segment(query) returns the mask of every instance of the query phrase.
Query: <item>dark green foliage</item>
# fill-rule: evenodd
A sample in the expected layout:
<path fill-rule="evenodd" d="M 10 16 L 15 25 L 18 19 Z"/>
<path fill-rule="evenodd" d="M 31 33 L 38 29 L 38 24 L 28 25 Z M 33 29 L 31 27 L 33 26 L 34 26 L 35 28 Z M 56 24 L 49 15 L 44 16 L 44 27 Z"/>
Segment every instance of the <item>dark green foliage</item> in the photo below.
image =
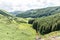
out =
<path fill-rule="evenodd" d="M 15 16 L 20 17 L 28 18 L 29 17 L 34 18 L 46 16 L 52 15 L 58 13 L 60 13 L 60 6 L 56 7 L 51 7 L 40 9 L 32 9 L 27 11 L 23 13 L 18 14 Z"/>
<path fill-rule="evenodd" d="M 46 17 L 38 18 L 33 22 L 33 27 L 34 29 L 42 34 L 46 34 L 54 31 L 60 30 L 60 13 Z"/>
<path fill-rule="evenodd" d="M 36 20 L 33 24 L 33 27 L 36 31 L 37 33 L 39 31 L 38 22 Z"/>
<path fill-rule="evenodd" d="M 34 20 L 35 19 L 30 19 L 28 22 L 28 24 L 33 24 Z"/>

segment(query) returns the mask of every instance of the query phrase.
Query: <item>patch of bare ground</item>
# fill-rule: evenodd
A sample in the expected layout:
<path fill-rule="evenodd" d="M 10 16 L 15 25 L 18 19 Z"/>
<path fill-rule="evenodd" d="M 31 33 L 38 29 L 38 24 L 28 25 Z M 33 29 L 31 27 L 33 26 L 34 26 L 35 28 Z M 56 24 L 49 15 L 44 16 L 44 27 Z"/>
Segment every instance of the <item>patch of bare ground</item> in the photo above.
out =
<path fill-rule="evenodd" d="M 56 37 L 52 37 L 44 38 L 44 40 L 60 40 L 60 36 L 54 36 Z"/>
<path fill-rule="evenodd" d="M 54 37 L 42 38 L 36 37 L 36 40 L 60 40 L 60 36 L 56 36 Z"/>

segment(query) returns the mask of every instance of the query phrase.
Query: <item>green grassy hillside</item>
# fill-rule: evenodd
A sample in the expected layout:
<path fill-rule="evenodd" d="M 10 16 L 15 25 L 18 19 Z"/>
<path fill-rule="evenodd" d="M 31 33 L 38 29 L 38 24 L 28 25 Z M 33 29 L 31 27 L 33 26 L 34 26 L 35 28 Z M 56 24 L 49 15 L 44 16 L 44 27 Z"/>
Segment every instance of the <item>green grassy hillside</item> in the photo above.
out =
<path fill-rule="evenodd" d="M 2 12 L 4 11 L 1 11 L 0 18 L 0 40 L 35 40 L 35 31 L 36 30 L 32 29 L 32 25 L 28 24 L 27 23 L 28 19 L 19 18 L 15 17 L 8 16 L 4 13 Z"/>
<path fill-rule="evenodd" d="M 31 27 L 31 25 L 27 24 L 18 24 L 20 25 L 14 24 L 6 24 L 0 23 L 0 40 L 35 40 L 35 32 Z"/>

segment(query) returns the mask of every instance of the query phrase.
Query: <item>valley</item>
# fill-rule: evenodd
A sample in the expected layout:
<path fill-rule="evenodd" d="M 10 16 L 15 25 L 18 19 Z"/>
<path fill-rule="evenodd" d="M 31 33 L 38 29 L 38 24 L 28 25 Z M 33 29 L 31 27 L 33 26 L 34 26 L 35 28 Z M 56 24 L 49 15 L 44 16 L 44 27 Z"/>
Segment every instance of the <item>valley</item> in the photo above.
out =
<path fill-rule="evenodd" d="M 41 39 L 44 39 L 44 40 L 52 40 L 53 37 L 58 36 L 60 37 L 60 7 L 59 6 L 58 7 L 48 7 L 48 8 L 43 8 L 43 9 L 32 9 L 25 12 L 19 12 L 18 10 L 17 12 L 13 12 L 11 13 L 11 12 L 8 12 L 4 10 L 0 10 L 0 40 L 36 40 L 36 36 L 38 34 L 39 37 L 40 37 Z M 51 39 L 48 39 L 48 38 L 51 38 Z M 56 40 L 58 39 L 56 38 Z M 12 14 L 12 13 L 14 13 Z"/>

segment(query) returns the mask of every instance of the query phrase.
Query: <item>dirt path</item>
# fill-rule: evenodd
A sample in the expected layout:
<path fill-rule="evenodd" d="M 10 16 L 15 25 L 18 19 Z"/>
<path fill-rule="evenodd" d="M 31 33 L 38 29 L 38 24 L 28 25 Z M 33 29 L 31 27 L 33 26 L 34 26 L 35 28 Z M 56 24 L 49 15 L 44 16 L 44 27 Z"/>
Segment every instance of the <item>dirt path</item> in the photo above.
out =
<path fill-rule="evenodd" d="M 51 37 L 50 40 L 60 40 L 60 36 L 54 36 L 56 37 Z"/>
<path fill-rule="evenodd" d="M 36 36 L 36 40 L 60 40 L 60 36 L 51 37 L 42 39 L 43 38 L 39 38 L 39 36 Z"/>
<path fill-rule="evenodd" d="M 40 37 L 37 31 L 36 33 L 36 40 L 60 40 L 60 36 L 56 36 L 45 38 L 40 38 Z"/>

